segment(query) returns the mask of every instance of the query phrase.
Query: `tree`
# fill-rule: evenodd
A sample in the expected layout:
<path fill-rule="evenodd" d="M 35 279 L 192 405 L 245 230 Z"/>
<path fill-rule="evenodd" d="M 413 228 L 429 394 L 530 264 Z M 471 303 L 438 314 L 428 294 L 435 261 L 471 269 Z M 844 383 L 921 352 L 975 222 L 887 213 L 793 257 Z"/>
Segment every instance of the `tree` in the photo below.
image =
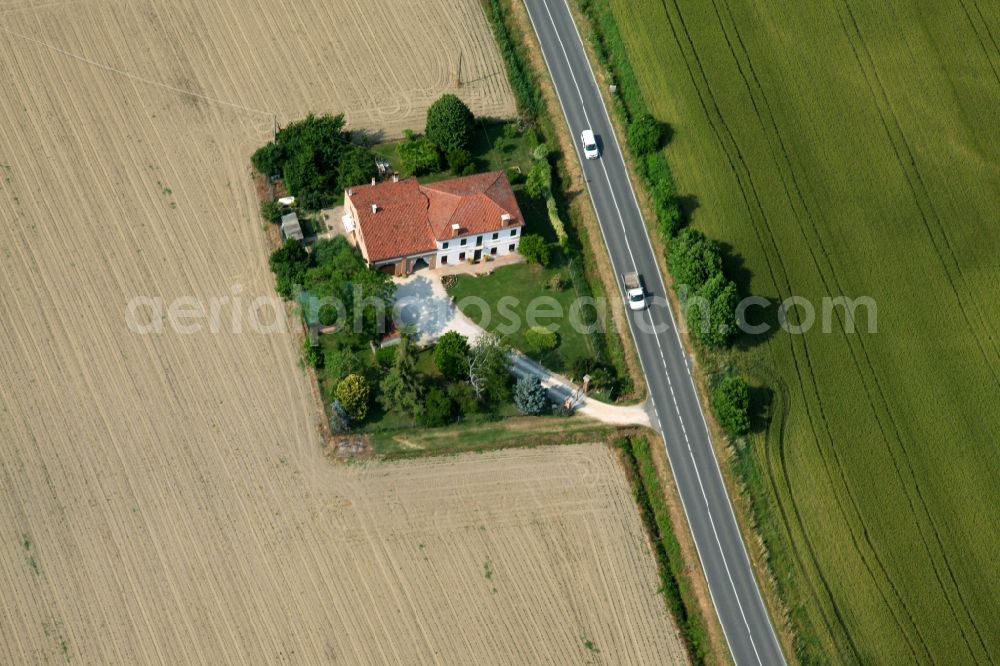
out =
<path fill-rule="evenodd" d="M 630 148 L 638 158 L 659 149 L 663 136 L 663 126 L 647 112 L 636 117 L 629 126 L 627 130 L 627 141 Z"/>
<path fill-rule="evenodd" d="M 350 145 L 344 147 L 338 163 L 338 181 L 337 186 L 341 189 L 345 189 L 368 182 L 377 175 L 377 168 L 372 151 L 359 145 Z"/>
<path fill-rule="evenodd" d="M 688 325 L 697 339 L 711 347 L 721 347 L 726 345 L 736 331 L 736 322 L 735 309 L 739 301 L 736 286 L 720 272 L 711 277 L 697 293 L 700 307 L 708 307 L 707 313 L 702 313 L 697 322 L 688 314 Z"/>
<path fill-rule="evenodd" d="M 525 341 L 530 351 L 535 352 L 542 352 L 554 349 L 558 343 L 558 337 L 556 333 L 540 326 L 535 326 L 528 329 L 525 333 Z"/>
<path fill-rule="evenodd" d="M 487 333 L 480 336 L 472 347 L 467 362 L 466 375 L 477 399 L 481 401 L 490 400 L 496 406 L 509 399 L 509 348 L 496 334 Z"/>
<path fill-rule="evenodd" d="M 362 256 L 355 248 L 350 245 L 344 236 L 338 235 L 331 238 L 320 238 L 313 246 L 314 263 L 318 266 L 325 266 L 332 263 L 336 264 L 336 271 L 347 279 L 366 265 Z"/>
<path fill-rule="evenodd" d="M 386 319 L 391 315 L 392 301 L 396 287 L 390 276 L 383 272 L 367 266 L 353 276 L 350 312 L 352 316 L 353 331 L 365 342 L 378 340 L 386 329 Z"/>
<path fill-rule="evenodd" d="M 699 231 L 687 227 L 670 242 L 668 254 L 668 265 L 675 280 L 675 287 L 683 299 L 699 290 L 711 277 L 721 272 L 722 266 L 721 256 L 717 245 L 708 239 Z"/>
<path fill-rule="evenodd" d="M 292 123 L 278 131 L 277 140 L 258 149 L 251 158 L 254 168 L 267 175 L 281 174 L 289 192 L 297 197 L 301 206 L 307 209 L 316 209 L 336 198 L 344 187 L 366 181 L 375 171 L 374 157 L 369 149 L 352 143 L 350 134 L 344 130 L 344 118 L 342 114 L 334 116 L 327 114 L 318 116 L 311 114 L 304 119 Z"/>
<path fill-rule="evenodd" d="M 537 415 L 549 411 L 550 403 L 546 389 L 542 385 L 540 379 L 536 376 L 526 376 L 521 378 L 516 382 L 514 390 L 514 402 L 523 415 Z"/>
<path fill-rule="evenodd" d="M 260 210 L 262 218 L 267 221 L 275 224 L 279 223 L 282 215 L 283 207 L 278 201 L 266 201 L 261 203 Z"/>
<path fill-rule="evenodd" d="M 379 399 L 383 408 L 387 411 L 397 408 L 412 416 L 418 416 L 422 409 L 422 394 L 420 378 L 416 367 L 409 337 L 404 335 L 398 345 L 396 355 L 392 365 L 382 380 L 380 387 L 381 393 Z"/>
<path fill-rule="evenodd" d="M 439 338 L 434 348 L 433 355 L 434 362 L 437 368 L 446 379 L 455 380 L 463 376 L 466 370 L 469 347 L 467 339 L 456 331 L 448 331 Z"/>
<path fill-rule="evenodd" d="M 404 142 L 398 146 L 397 152 L 401 160 L 402 168 L 405 175 L 420 175 L 440 170 L 440 155 L 437 146 L 425 137 Z"/>
<path fill-rule="evenodd" d="M 745 380 L 739 375 L 735 373 L 729 373 L 718 382 L 712 393 L 712 407 L 721 426 L 732 437 L 739 437 L 749 433 L 749 390 Z"/>
<path fill-rule="evenodd" d="M 269 142 L 253 153 L 251 161 L 255 169 L 265 176 L 271 176 L 281 173 L 283 163 L 286 158 L 285 153 L 282 148 L 273 142 Z"/>
<path fill-rule="evenodd" d="M 480 407 L 474 391 L 470 384 L 463 382 L 456 382 L 448 385 L 447 389 L 447 393 L 449 397 L 457 407 L 460 414 L 464 415 L 476 413 Z"/>
<path fill-rule="evenodd" d="M 542 237 L 538 235 L 530 234 L 522 237 L 518 248 L 521 255 L 526 259 L 544 266 L 548 264 L 551 258 L 550 249 L 548 245 Z"/>
<path fill-rule="evenodd" d="M 528 172 L 525 183 L 525 190 L 531 198 L 539 199 L 545 196 L 549 193 L 551 186 L 551 168 L 547 160 L 542 160 L 534 163 Z"/>
<path fill-rule="evenodd" d="M 467 147 L 472 133 L 474 116 L 467 106 L 456 96 L 452 94 L 445 94 L 432 104 L 427 113 L 427 120 L 425 132 L 428 139 L 446 152 Z"/>
<path fill-rule="evenodd" d="M 421 423 L 425 426 L 430 427 L 439 427 L 448 424 L 453 418 L 454 405 L 450 397 L 443 391 L 436 387 L 432 387 L 427 393 L 424 399 L 423 408 L 420 418 Z"/>
<path fill-rule="evenodd" d="M 338 383 L 335 392 L 335 397 L 353 421 L 362 421 L 367 416 L 370 394 L 369 386 L 363 377 L 358 374 L 349 374 Z"/>
<path fill-rule="evenodd" d="M 447 162 L 452 174 L 457 176 L 462 174 L 472 163 L 472 157 L 470 152 L 464 148 L 457 148 L 447 152 Z"/>
<path fill-rule="evenodd" d="M 269 265 L 276 278 L 276 290 L 285 299 L 291 298 L 297 285 L 303 285 L 305 275 L 310 263 L 310 258 L 301 242 L 294 239 L 288 239 L 283 245 L 272 253 L 269 259 Z"/>

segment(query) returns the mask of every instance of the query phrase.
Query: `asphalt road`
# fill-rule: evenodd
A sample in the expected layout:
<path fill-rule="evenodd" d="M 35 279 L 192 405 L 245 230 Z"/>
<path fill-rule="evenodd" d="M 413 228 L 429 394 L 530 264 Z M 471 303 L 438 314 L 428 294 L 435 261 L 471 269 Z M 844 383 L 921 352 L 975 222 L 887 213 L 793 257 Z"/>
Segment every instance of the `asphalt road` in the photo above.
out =
<path fill-rule="evenodd" d="M 566 0 L 524 0 L 576 145 L 596 213 L 621 288 L 621 273 L 636 270 L 643 276 L 652 305 L 647 311 L 629 313 L 630 324 L 647 382 L 653 411 L 651 420 L 660 430 L 721 624 L 736 664 L 785 664 L 782 652 L 761 597 L 727 494 L 690 372 L 689 363 L 666 298 L 665 287 L 610 119 Z M 578 134 L 588 126 L 597 134 L 602 151 L 600 160 L 584 160 Z"/>

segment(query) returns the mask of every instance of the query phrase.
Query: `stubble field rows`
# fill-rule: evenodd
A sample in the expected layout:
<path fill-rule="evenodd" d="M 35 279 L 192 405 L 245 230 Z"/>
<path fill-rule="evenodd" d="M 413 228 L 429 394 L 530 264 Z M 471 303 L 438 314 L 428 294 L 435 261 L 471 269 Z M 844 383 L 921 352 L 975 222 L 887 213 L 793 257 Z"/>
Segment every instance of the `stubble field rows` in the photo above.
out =
<path fill-rule="evenodd" d="M 572 447 L 353 469 L 334 468 L 322 455 L 312 399 L 291 332 L 267 335 L 250 332 L 245 310 L 252 298 L 274 294 L 247 159 L 270 135 L 273 113 L 280 122 L 314 111 L 345 111 L 354 128 L 419 127 L 425 105 L 447 88 L 451 59 L 442 44 L 462 46 L 464 95 L 477 113 L 507 114 L 512 104 L 486 23 L 472 1 L 402 3 L 171 3 L 167 8 L 102 2 L 0 3 L 0 378 L 0 663 L 316 663 L 564 662 L 588 659 L 587 639 L 613 662 L 684 657 L 657 591 L 655 568 L 624 478 L 607 448 Z M 202 303 L 225 296 L 219 332 L 136 334 L 126 325 L 126 304 L 136 296 Z M 142 323 L 158 321 L 147 308 Z"/>

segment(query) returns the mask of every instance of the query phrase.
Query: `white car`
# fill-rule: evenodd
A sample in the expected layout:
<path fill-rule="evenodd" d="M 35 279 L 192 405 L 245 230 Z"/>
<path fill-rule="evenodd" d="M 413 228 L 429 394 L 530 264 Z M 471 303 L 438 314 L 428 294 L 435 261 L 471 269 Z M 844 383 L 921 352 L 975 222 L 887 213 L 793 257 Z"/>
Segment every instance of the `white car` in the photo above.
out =
<path fill-rule="evenodd" d="M 585 129 L 581 134 L 581 141 L 583 148 L 584 155 L 586 159 L 597 159 L 600 155 L 599 149 L 596 140 L 594 133 L 591 129 Z"/>

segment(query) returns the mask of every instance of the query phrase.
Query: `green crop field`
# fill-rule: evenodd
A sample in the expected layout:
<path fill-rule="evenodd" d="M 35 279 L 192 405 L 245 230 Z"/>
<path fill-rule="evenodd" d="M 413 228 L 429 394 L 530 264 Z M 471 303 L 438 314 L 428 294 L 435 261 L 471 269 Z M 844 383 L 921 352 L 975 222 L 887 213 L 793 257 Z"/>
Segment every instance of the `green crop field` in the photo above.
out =
<path fill-rule="evenodd" d="M 696 227 L 729 246 L 729 270 L 749 292 L 780 301 L 797 294 L 816 304 L 817 323 L 805 336 L 781 331 L 745 341 L 732 357 L 760 387 L 755 404 L 769 411 L 738 464 L 764 508 L 760 527 L 772 554 L 772 568 L 790 608 L 801 660 L 840 663 L 995 663 L 1000 661 L 1000 529 L 1000 304 L 1000 4 L 977 0 L 821 0 L 794 2 L 739 0 L 592 0 L 611 4 L 646 105 L 673 130 L 666 152 Z M 864 309 L 855 334 L 845 334 L 842 308 L 829 333 L 821 331 L 822 298 L 870 296 L 877 304 L 877 332 L 868 333 Z"/>

